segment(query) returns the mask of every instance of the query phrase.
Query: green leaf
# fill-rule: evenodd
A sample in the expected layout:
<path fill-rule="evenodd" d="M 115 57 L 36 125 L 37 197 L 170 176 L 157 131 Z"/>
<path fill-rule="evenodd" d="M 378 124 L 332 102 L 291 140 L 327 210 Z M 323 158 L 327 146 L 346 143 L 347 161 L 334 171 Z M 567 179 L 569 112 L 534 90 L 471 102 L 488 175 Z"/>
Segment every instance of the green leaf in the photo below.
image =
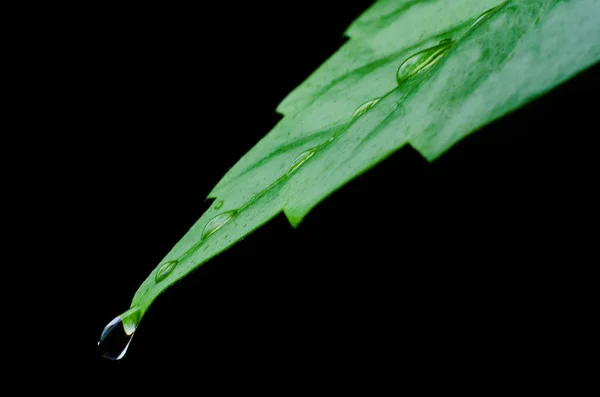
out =
<path fill-rule="evenodd" d="M 217 255 L 283 211 L 294 228 L 322 200 L 350 180 L 372 167 L 403 146 L 409 144 L 431 162 L 466 135 L 531 101 L 600 60 L 600 3 L 596 0 L 561 1 L 557 0 L 429 0 L 379 0 L 346 30 L 350 40 L 280 104 L 277 110 L 286 116 L 228 172 L 209 194 L 216 202 L 174 247 L 140 287 L 130 306 L 139 309 L 135 318 L 139 321 L 155 298 L 171 285 L 211 258 Z"/>

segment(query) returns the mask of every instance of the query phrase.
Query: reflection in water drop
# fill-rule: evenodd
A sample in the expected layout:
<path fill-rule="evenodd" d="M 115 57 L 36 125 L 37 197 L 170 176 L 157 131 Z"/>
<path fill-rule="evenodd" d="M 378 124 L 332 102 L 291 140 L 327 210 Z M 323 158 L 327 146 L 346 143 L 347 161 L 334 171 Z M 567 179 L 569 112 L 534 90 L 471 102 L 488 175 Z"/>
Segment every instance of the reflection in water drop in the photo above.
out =
<path fill-rule="evenodd" d="M 233 218 L 237 212 L 236 210 L 231 210 L 222 213 L 216 216 L 209 221 L 206 225 L 204 229 L 202 234 L 201 239 L 205 239 L 214 233 L 222 227 L 229 221 Z"/>
<path fill-rule="evenodd" d="M 175 268 L 178 264 L 178 260 L 174 260 L 166 262 L 157 270 L 155 278 L 155 282 L 157 283 L 165 279 Z"/>
<path fill-rule="evenodd" d="M 449 39 L 441 41 L 439 45 L 426 49 L 415 54 L 406 59 L 399 67 L 396 77 L 398 84 L 400 84 L 416 74 L 427 70 L 433 66 L 441 57 L 444 54 L 451 48 L 453 41 Z"/>
<path fill-rule="evenodd" d="M 294 172 L 316 153 L 317 149 L 318 148 L 312 148 L 303 152 L 296 157 L 289 168 L 287 172 L 288 176 Z"/>
<path fill-rule="evenodd" d="M 376 98 L 366 102 L 360 106 L 356 109 L 352 116 L 352 121 L 354 121 L 360 117 L 367 112 L 379 102 L 381 98 Z"/>
<path fill-rule="evenodd" d="M 114 318 L 111 322 L 107 324 L 102 333 L 98 345 L 103 356 L 111 360 L 120 360 L 126 353 L 140 319 L 140 310 L 135 307 Z"/>
<path fill-rule="evenodd" d="M 214 208 L 216 210 L 220 209 L 223 206 L 224 202 L 223 200 L 220 200 L 216 201 Z"/>

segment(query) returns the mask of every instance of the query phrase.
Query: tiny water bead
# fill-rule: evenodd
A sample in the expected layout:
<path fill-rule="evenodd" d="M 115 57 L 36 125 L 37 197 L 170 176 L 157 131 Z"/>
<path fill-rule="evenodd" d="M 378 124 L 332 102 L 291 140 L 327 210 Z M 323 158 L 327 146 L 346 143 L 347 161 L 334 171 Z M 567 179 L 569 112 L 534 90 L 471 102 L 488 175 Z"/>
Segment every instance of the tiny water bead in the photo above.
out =
<path fill-rule="evenodd" d="M 454 42 L 450 39 L 443 39 L 439 44 L 419 52 L 407 58 L 400 66 L 395 77 L 399 85 L 416 74 L 427 70 L 433 66 L 451 47 Z"/>
<path fill-rule="evenodd" d="M 220 200 L 216 201 L 214 208 L 216 210 L 220 209 L 223 206 L 224 202 L 223 200 Z"/>
<path fill-rule="evenodd" d="M 237 211 L 235 210 L 231 210 L 222 213 L 212 218 L 206 225 L 204 229 L 202 234 L 201 239 L 205 239 L 214 233 L 222 227 L 228 222 L 236 215 Z"/>
<path fill-rule="evenodd" d="M 178 260 L 172 260 L 167 262 L 166 262 L 162 265 L 161 266 L 156 273 L 155 281 L 157 283 L 165 279 L 175 268 L 178 264 Z"/>
<path fill-rule="evenodd" d="M 363 115 L 367 112 L 379 102 L 381 98 L 375 98 L 364 103 L 356 109 L 352 116 L 352 121 L 354 121 Z"/>
<path fill-rule="evenodd" d="M 317 149 L 318 148 L 312 148 L 303 152 L 296 157 L 289 168 L 287 172 L 288 176 L 294 172 L 299 168 L 316 153 Z"/>
<path fill-rule="evenodd" d="M 98 345 L 102 355 L 106 358 L 112 360 L 119 360 L 124 357 L 139 323 L 140 317 L 140 312 L 139 308 L 135 307 L 116 317 L 106 325 L 100 337 Z"/>

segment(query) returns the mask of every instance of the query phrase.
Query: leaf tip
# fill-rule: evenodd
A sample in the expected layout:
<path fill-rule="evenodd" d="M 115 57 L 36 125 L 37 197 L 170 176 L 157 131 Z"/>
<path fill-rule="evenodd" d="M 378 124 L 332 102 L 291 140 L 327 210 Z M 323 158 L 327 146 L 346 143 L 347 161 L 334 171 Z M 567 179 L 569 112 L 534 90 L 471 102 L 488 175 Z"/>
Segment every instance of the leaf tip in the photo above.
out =
<path fill-rule="evenodd" d="M 297 228 L 302 221 L 303 220 L 303 216 L 290 210 L 284 209 L 284 213 L 290 224 L 294 229 Z"/>

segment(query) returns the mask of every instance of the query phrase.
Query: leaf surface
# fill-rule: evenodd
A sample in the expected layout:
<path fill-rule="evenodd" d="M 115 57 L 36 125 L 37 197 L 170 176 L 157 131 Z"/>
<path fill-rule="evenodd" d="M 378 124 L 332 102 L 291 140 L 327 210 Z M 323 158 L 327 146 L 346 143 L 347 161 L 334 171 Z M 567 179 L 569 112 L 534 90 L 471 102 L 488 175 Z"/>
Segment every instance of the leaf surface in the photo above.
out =
<path fill-rule="evenodd" d="M 372 167 L 408 143 L 431 162 L 466 135 L 535 99 L 600 60 L 600 0 L 455 0 L 405 1 L 379 0 L 346 30 L 350 40 L 280 104 L 277 110 L 285 117 L 228 172 L 209 194 L 216 202 L 173 248 L 139 288 L 132 302 L 143 315 L 155 298 L 171 285 L 283 211 L 294 227 L 322 200 L 350 180 Z M 404 61 L 431 48 L 443 49 L 428 58 L 431 62 L 416 63 L 420 71 L 398 81 L 396 73 Z"/>

